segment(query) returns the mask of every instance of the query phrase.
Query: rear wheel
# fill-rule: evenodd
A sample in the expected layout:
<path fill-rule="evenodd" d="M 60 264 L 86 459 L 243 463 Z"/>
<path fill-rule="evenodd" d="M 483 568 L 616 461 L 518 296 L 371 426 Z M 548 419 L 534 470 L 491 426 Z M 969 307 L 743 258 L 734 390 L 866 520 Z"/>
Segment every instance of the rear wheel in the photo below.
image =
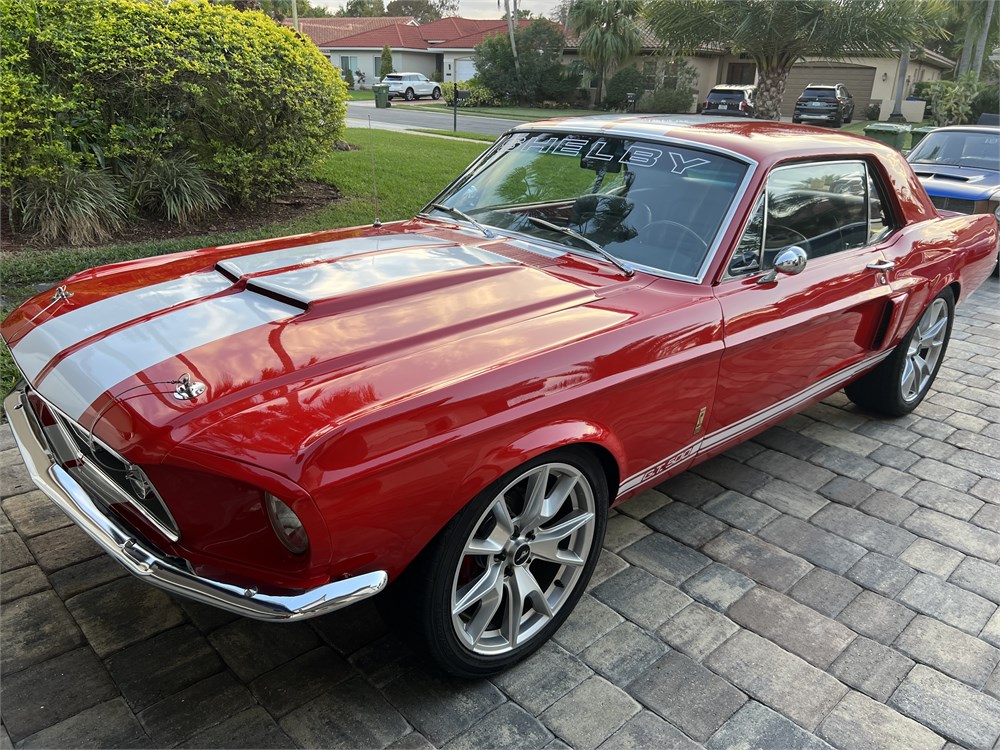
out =
<path fill-rule="evenodd" d="M 891 355 L 873 370 L 845 388 L 846 395 L 855 403 L 867 409 L 893 416 L 903 416 L 917 407 L 926 395 L 941 366 L 950 336 L 954 315 L 954 295 L 950 289 L 945 289 L 931 301 L 907 336 L 899 343 Z"/>
<path fill-rule="evenodd" d="M 404 624 L 403 634 L 415 637 L 445 671 L 461 677 L 476 678 L 498 673 L 534 652 L 560 627 L 583 593 L 598 558 L 604 534 L 609 500 L 606 480 L 597 462 L 585 451 L 559 450 L 528 462 L 486 488 L 451 521 L 394 586 L 390 599 L 389 620 Z"/>
<path fill-rule="evenodd" d="M 408 87 L 405 92 L 404 96 L 407 101 L 413 101 L 416 97 L 413 89 Z"/>
<path fill-rule="evenodd" d="M 437 87 L 435 87 L 432 93 L 432 99 L 435 100 L 439 100 L 441 96 L 441 89 Z"/>

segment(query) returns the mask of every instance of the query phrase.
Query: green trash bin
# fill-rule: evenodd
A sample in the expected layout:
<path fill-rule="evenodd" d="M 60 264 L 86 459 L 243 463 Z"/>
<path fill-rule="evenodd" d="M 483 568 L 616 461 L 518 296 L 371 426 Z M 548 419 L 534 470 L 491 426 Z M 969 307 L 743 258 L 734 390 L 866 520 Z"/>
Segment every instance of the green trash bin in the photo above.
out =
<path fill-rule="evenodd" d="M 873 123 L 865 127 L 864 132 L 866 136 L 884 143 L 896 149 L 901 151 L 905 148 L 907 135 L 911 132 L 911 128 L 909 125 L 881 122 L 879 123 Z"/>
<path fill-rule="evenodd" d="M 374 84 L 372 88 L 375 98 L 375 104 L 376 108 L 389 108 L 389 96 L 388 98 L 389 86 L 386 84 Z"/>
<path fill-rule="evenodd" d="M 914 128 L 911 132 L 911 138 L 910 149 L 914 148 L 926 135 L 937 128 L 934 126 L 922 126 L 924 127 Z"/>

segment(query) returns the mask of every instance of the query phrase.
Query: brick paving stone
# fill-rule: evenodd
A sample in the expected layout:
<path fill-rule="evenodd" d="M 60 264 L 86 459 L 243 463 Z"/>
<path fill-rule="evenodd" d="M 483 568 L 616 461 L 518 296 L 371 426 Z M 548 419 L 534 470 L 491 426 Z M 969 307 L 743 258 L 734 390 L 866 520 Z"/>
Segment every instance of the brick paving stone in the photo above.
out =
<path fill-rule="evenodd" d="M 826 617 L 834 618 L 862 591 L 861 587 L 843 577 L 820 568 L 814 568 L 789 590 L 788 595 L 797 601 L 815 610 Z"/>
<path fill-rule="evenodd" d="M 0 535 L 9 533 L 14 531 L 14 527 L 2 509 L 0 509 Z"/>
<path fill-rule="evenodd" d="M 570 615 L 553 637 L 556 643 L 572 653 L 577 654 L 621 623 L 624 619 L 611 608 L 602 603 L 589 594 L 585 594 L 579 601 Z"/>
<path fill-rule="evenodd" d="M 13 750 L 13 744 L 5 728 L 0 724 L 0 750 Z"/>
<path fill-rule="evenodd" d="M 928 617 L 918 615 L 904 630 L 893 645 L 900 652 L 978 689 L 982 687 L 1000 662 L 1000 651 L 977 638 Z"/>
<path fill-rule="evenodd" d="M 622 690 L 598 676 L 593 676 L 576 687 L 553 704 L 539 717 L 546 726 L 569 745 L 577 750 L 593 750 L 613 734 L 640 710 L 640 706 Z"/>
<path fill-rule="evenodd" d="M 837 619 L 859 634 L 866 636 L 886 645 L 891 644 L 916 614 L 901 604 L 869 591 L 862 591 L 840 614 Z"/>
<path fill-rule="evenodd" d="M 550 641 L 544 645 L 528 659 L 492 678 L 493 682 L 511 698 L 534 715 L 538 715 L 593 674 L 592 670 L 575 657 Z"/>
<path fill-rule="evenodd" d="M 973 451 L 960 450 L 948 458 L 949 464 L 959 468 L 954 471 L 964 471 L 973 480 L 967 489 L 971 488 L 981 477 L 987 477 L 1000 481 L 1000 459 L 989 457 Z"/>
<path fill-rule="evenodd" d="M 606 549 L 616 552 L 651 533 L 649 527 L 623 514 L 620 513 L 608 519 L 604 543 Z"/>
<path fill-rule="evenodd" d="M 388 632 L 387 627 L 378 612 L 374 603 L 369 600 L 309 621 L 309 623 L 322 639 L 342 655 L 348 655 L 383 636 Z"/>
<path fill-rule="evenodd" d="M 766 638 L 815 666 L 825 669 L 833 662 L 855 637 L 853 632 L 834 620 L 825 617 L 810 608 L 765 587 L 759 586 L 749 592 L 729 610 L 728 615 L 734 622 Z"/>
<path fill-rule="evenodd" d="M 781 516 L 759 532 L 760 538 L 805 559 L 814 564 L 837 573 L 844 573 L 867 553 L 865 548 L 847 539 L 790 516 Z"/>
<path fill-rule="evenodd" d="M 348 657 L 350 664 L 373 686 L 380 689 L 404 672 L 408 671 L 418 664 L 423 667 L 421 656 L 415 653 L 410 645 L 394 634 L 390 634 L 356 651 Z"/>
<path fill-rule="evenodd" d="M 723 486 L 692 472 L 684 472 L 655 487 L 670 499 L 683 502 L 694 507 L 699 507 L 707 501 L 724 491 Z"/>
<path fill-rule="evenodd" d="M 104 657 L 142 640 L 180 624 L 184 618 L 183 613 L 164 592 L 133 577 L 130 576 L 82 593 L 68 600 L 66 606 L 98 655 Z"/>
<path fill-rule="evenodd" d="M 916 504 L 890 492 L 879 490 L 862 502 L 859 508 L 863 512 L 881 519 L 890 523 L 898 525 L 916 510 Z"/>
<path fill-rule="evenodd" d="M 831 674 L 846 684 L 884 703 L 897 688 L 914 665 L 913 661 L 894 650 L 863 636 L 858 636 L 833 664 L 830 669 Z"/>
<path fill-rule="evenodd" d="M 107 554 L 97 557 L 51 573 L 48 578 L 57 594 L 64 600 L 90 589 L 128 575 L 128 571 Z"/>
<path fill-rule="evenodd" d="M 779 479 L 768 481 L 764 486 L 752 492 L 752 497 L 779 511 L 801 519 L 808 519 L 822 508 L 829 504 L 830 501 L 813 491 L 807 490 Z"/>
<path fill-rule="evenodd" d="M 726 617 L 703 605 L 695 602 L 670 618 L 656 633 L 672 647 L 696 661 L 700 661 L 738 630 L 738 626 Z"/>
<path fill-rule="evenodd" d="M 444 746 L 449 750 L 480 750 L 485 747 L 494 750 L 523 750 L 542 749 L 552 739 L 552 735 L 539 721 L 515 704 L 508 702 L 487 715 L 476 724 Z"/>
<path fill-rule="evenodd" d="M 779 425 L 771 428 L 753 438 L 753 440 L 767 448 L 784 453 L 806 460 L 822 448 L 823 444 L 813 439 Z"/>
<path fill-rule="evenodd" d="M 89 648 L 80 648 L 10 675 L 4 675 L 0 693 L 4 724 L 14 740 L 17 741 L 68 718 L 98 703 L 116 697 L 118 691 L 101 663 Z"/>
<path fill-rule="evenodd" d="M 945 745 L 945 740 L 913 720 L 902 715 L 885 705 L 857 692 L 851 692 L 844 698 L 819 727 L 817 734 L 842 750 L 940 750 Z"/>
<path fill-rule="evenodd" d="M 30 537 L 68 526 L 73 522 L 46 496 L 40 491 L 34 491 L 25 494 L 7 498 L 3 502 L 3 510 L 16 528 L 25 537 Z"/>
<path fill-rule="evenodd" d="M 615 554 L 603 548 L 599 557 L 590 580 L 587 586 L 587 591 L 591 591 L 605 581 L 616 575 L 630 566 L 627 563 Z"/>
<path fill-rule="evenodd" d="M 403 737 L 410 729 L 406 719 L 376 691 L 358 677 L 334 686 L 316 698 L 291 712 L 279 721 L 280 728 L 299 745 L 305 747 L 344 748 L 383 747 Z M 461 729 L 468 728 L 483 712 L 479 712 Z"/>
<path fill-rule="evenodd" d="M 831 470 L 839 474 L 858 480 L 863 480 L 879 468 L 879 464 L 870 459 L 847 451 L 837 447 L 827 446 L 820 450 L 810 458 L 810 462 Z"/>
<path fill-rule="evenodd" d="M 970 520 L 985 504 L 980 500 L 971 497 L 967 491 L 953 489 L 931 481 L 921 481 L 907 491 L 905 496 L 921 506 L 928 508 L 962 520 Z"/>
<path fill-rule="evenodd" d="M 71 525 L 27 540 L 27 544 L 40 567 L 48 573 L 105 553 L 90 537 L 77 526 Z"/>
<path fill-rule="evenodd" d="M 983 528 L 1000 533 L 1000 505 L 987 504 L 975 514 L 971 520 L 972 523 Z"/>
<path fill-rule="evenodd" d="M 771 476 L 788 482 L 810 491 L 815 491 L 831 481 L 836 475 L 828 470 L 814 465 L 796 457 L 771 450 L 766 450 L 750 459 L 746 464 L 765 472 Z"/>
<path fill-rule="evenodd" d="M 631 695 L 697 741 L 704 742 L 746 702 L 746 696 L 732 685 L 682 654 L 673 652 L 662 657 L 627 687 Z"/>
<path fill-rule="evenodd" d="M 344 658 L 327 646 L 321 646 L 290 661 L 254 680 L 249 686 L 260 703 L 271 715 L 279 718 L 319 695 L 332 686 L 351 678 L 356 674 Z"/>
<path fill-rule="evenodd" d="M 434 746 L 418 732 L 412 731 L 393 743 L 387 746 L 387 750 L 434 750 Z M 545 746 L 550 747 L 551 743 Z"/>
<path fill-rule="evenodd" d="M 744 748 L 758 750 L 831 750 L 829 745 L 812 734 L 807 732 L 780 714 L 755 701 L 749 701 L 727 722 L 716 732 L 706 744 L 707 750 L 731 750 L 735 748 Z"/>
<path fill-rule="evenodd" d="M 855 407 L 843 393 L 839 392 L 826 397 L 821 403 L 811 405 L 803 412 L 803 416 L 808 416 L 817 421 L 851 431 L 868 422 L 870 418 L 863 413 L 858 413 Z"/>
<path fill-rule="evenodd" d="M 643 492 L 618 506 L 617 510 L 626 515 L 640 520 L 651 513 L 673 502 L 670 497 L 655 489 L 651 489 Z"/>
<path fill-rule="evenodd" d="M 975 593 L 995 603 L 1000 604 L 1000 566 L 982 561 L 976 558 L 968 557 L 962 561 L 949 578 L 950 582 Z"/>
<path fill-rule="evenodd" d="M 682 503 L 672 503 L 646 517 L 643 522 L 654 529 L 692 547 L 700 547 L 726 530 L 728 526 L 700 510 Z"/>
<path fill-rule="evenodd" d="M 891 598 L 898 594 L 911 579 L 916 575 L 916 571 L 907 565 L 892 558 L 875 552 L 870 552 L 847 571 L 847 577 L 867 589 Z"/>
<path fill-rule="evenodd" d="M 239 618 L 239 615 L 183 597 L 172 597 L 175 604 L 180 607 L 195 626 L 203 633 L 209 633 Z"/>
<path fill-rule="evenodd" d="M 917 664 L 891 698 L 889 705 L 945 737 L 973 750 L 990 750 L 1000 737 L 1000 702 L 942 674 L 928 667 Z"/>
<path fill-rule="evenodd" d="M 4 607 L 0 613 L 0 671 L 5 678 L 15 672 L 74 649 L 83 644 L 83 637 L 64 605 L 52 591 L 46 591 L 20 598 Z"/>
<path fill-rule="evenodd" d="M 5 572 L 29 565 L 34 564 L 35 560 L 19 535 L 13 531 L 0 536 L 0 565 Z"/>
<path fill-rule="evenodd" d="M 12 462 L 0 467 L 0 498 L 4 498 L 24 494 L 36 489 L 22 462 Z"/>
<path fill-rule="evenodd" d="M 155 746 L 170 747 L 255 705 L 252 697 L 246 687 L 237 681 L 231 672 L 226 671 L 210 677 L 155 704 L 136 715 Z"/>
<path fill-rule="evenodd" d="M 765 450 L 763 447 L 751 441 L 747 441 L 738 444 L 725 451 L 722 455 L 726 456 L 742 463 L 747 463 L 749 459 L 755 456 Z"/>
<path fill-rule="evenodd" d="M 615 684 L 625 685 L 635 678 L 666 651 L 666 647 L 663 643 L 632 623 L 625 621 L 581 652 L 580 658 L 597 672 Z"/>
<path fill-rule="evenodd" d="M 642 710 L 632 718 L 620 729 L 600 746 L 600 750 L 645 750 L 649 748 L 658 748 L 664 750 L 700 750 L 700 746 L 672 725 L 648 710 Z"/>
<path fill-rule="evenodd" d="M 993 532 L 929 509 L 921 508 L 915 511 L 902 525 L 916 534 L 969 554 L 995 563 L 1000 557 L 1000 534 Z"/>
<path fill-rule="evenodd" d="M 923 479 L 934 479 L 934 469 L 939 467 L 940 463 L 956 452 L 956 448 L 942 441 L 923 436 L 908 448 L 912 451 L 927 460 L 918 470 L 913 472 Z"/>
<path fill-rule="evenodd" d="M 830 505 L 819 512 L 811 519 L 811 523 L 852 541 L 868 549 L 894 558 L 908 547 L 917 538 L 912 533 L 856 510 L 837 505 Z"/>
<path fill-rule="evenodd" d="M 865 483 L 842 476 L 836 476 L 818 490 L 819 494 L 835 502 L 852 507 L 857 507 L 875 492 L 874 488 Z"/>
<path fill-rule="evenodd" d="M 723 456 L 718 456 L 693 468 L 694 473 L 725 488 L 749 495 L 756 489 L 764 485 L 769 479 L 768 475 L 762 472 Z M 668 490 L 667 495 L 671 494 Z"/>
<path fill-rule="evenodd" d="M 146 737 L 135 717 L 120 697 L 97 705 L 36 733 L 18 743 L 18 748 L 130 748 L 139 747 Z"/>
<path fill-rule="evenodd" d="M 878 448 L 882 443 L 877 440 L 867 437 L 861 434 L 826 424 L 818 423 L 808 427 L 802 431 L 802 434 L 813 438 L 829 446 L 835 447 L 860 456 L 866 456 Z"/>
<path fill-rule="evenodd" d="M 997 605 L 973 593 L 941 580 L 929 574 L 919 573 L 899 595 L 899 601 L 917 611 L 935 618 L 974 635 L 978 634 L 996 610 Z"/>
<path fill-rule="evenodd" d="M 265 710 L 259 707 L 251 707 L 215 726 L 207 729 L 194 736 L 179 746 L 183 748 L 231 748 L 235 750 L 248 747 L 259 749 L 282 748 L 296 748 L 294 741 L 283 732 Z"/>
<path fill-rule="evenodd" d="M 307 623 L 276 624 L 242 618 L 209 634 L 209 640 L 227 664 L 241 679 L 248 682 L 278 666 L 317 647 L 320 640 Z"/>
<path fill-rule="evenodd" d="M 691 601 L 690 597 L 639 568 L 628 568 L 617 575 L 609 579 L 596 588 L 593 593 L 594 597 L 615 609 L 633 622 L 649 630 L 654 630 L 664 623 L 671 615 L 687 606 Z"/>
<path fill-rule="evenodd" d="M 911 466 L 919 460 L 920 456 L 910 451 L 890 445 L 884 445 L 871 453 L 869 457 L 886 467 L 889 467 L 901 471 L 905 471 Z"/>
<path fill-rule="evenodd" d="M 873 420 L 861 425 L 857 430 L 858 434 L 863 434 L 876 440 L 900 448 L 906 448 L 917 440 L 918 436 L 908 429 L 903 428 L 886 421 Z"/>
<path fill-rule="evenodd" d="M 39 567 L 35 565 L 24 566 L 4 573 L 3 578 L 3 584 L 0 588 L 0 604 L 5 604 L 16 599 L 48 589 L 49 583 L 48 579 Z"/>
<path fill-rule="evenodd" d="M 893 493 L 897 495 L 903 495 L 922 481 L 900 469 L 887 465 L 879 467 L 867 476 L 864 481 L 876 489 Z"/>
<path fill-rule="evenodd" d="M 841 699 L 848 689 L 842 683 L 773 643 L 749 631 L 741 630 L 715 650 L 705 661 L 706 666 L 729 681 L 752 697 L 784 715 L 806 729 L 813 730 Z"/>
<path fill-rule="evenodd" d="M 723 565 L 714 562 L 684 582 L 681 589 L 692 598 L 715 609 L 723 612 L 745 593 L 756 585 L 751 579 Z"/>
<path fill-rule="evenodd" d="M 678 585 L 708 565 L 712 561 L 704 555 L 662 534 L 655 533 L 643 538 L 620 552 L 622 558 L 649 571 L 654 575 L 674 585 Z"/>
<path fill-rule="evenodd" d="M 933 574 L 943 578 L 948 578 L 965 557 L 963 554 L 953 549 L 925 539 L 918 539 L 899 556 L 899 560 L 922 572 Z"/>
<path fill-rule="evenodd" d="M 990 478 L 983 478 L 970 490 L 970 494 L 989 503 L 1000 504 L 1000 481 Z"/>
<path fill-rule="evenodd" d="M 983 692 L 995 698 L 1000 698 L 1000 667 L 998 667 L 987 681 L 983 688 Z"/>
<path fill-rule="evenodd" d="M 769 506 L 735 491 L 727 491 L 710 500 L 702 506 L 702 510 L 718 518 L 732 526 L 750 533 L 754 533 L 778 516 L 780 512 Z"/>
<path fill-rule="evenodd" d="M 756 581 L 779 591 L 785 591 L 789 588 L 810 570 L 812 566 L 804 560 L 742 531 L 733 529 L 724 533 L 704 546 L 702 552 Z"/>

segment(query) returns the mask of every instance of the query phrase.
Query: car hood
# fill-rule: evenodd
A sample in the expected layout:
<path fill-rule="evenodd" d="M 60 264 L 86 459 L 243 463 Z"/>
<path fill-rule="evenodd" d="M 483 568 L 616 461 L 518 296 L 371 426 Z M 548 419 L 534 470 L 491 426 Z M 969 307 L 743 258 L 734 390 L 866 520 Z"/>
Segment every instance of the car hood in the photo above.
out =
<path fill-rule="evenodd" d="M 989 200 L 996 192 L 1000 191 L 1000 172 L 945 165 L 922 163 L 911 163 L 912 168 L 924 186 L 929 195 L 970 200 Z"/>
<path fill-rule="evenodd" d="M 2 333 L 26 379 L 44 399 L 118 450 L 165 451 L 228 417 L 292 393 L 308 395 L 333 423 L 342 423 L 381 404 L 462 379 L 525 355 L 525 348 L 546 348 L 617 322 L 616 315 L 565 315 L 621 288 L 643 283 L 638 279 L 626 280 L 602 264 L 517 242 L 483 240 L 472 234 L 413 223 L 398 231 L 352 231 L 223 248 L 99 269 L 67 279 L 64 296 L 50 291 L 26 303 L 3 323 Z M 496 333 L 551 317 L 553 335 L 520 342 Z M 176 398 L 177 381 L 186 376 L 206 389 L 194 399 Z M 483 337 L 490 344 L 451 357 L 455 342 Z M 385 367 L 387 363 L 411 360 L 420 351 L 422 364 L 410 370 Z"/>

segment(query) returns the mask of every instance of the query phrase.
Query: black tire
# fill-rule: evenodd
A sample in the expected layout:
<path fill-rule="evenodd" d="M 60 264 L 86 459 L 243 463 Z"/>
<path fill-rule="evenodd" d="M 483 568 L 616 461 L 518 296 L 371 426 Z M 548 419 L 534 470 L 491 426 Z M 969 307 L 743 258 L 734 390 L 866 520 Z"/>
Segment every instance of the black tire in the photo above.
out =
<path fill-rule="evenodd" d="M 432 93 L 432 99 L 435 100 L 439 100 L 441 96 L 441 89 L 437 87 L 435 87 Z"/>
<path fill-rule="evenodd" d="M 405 92 L 404 97 L 407 101 L 413 101 L 416 97 L 414 92 L 412 88 L 407 88 Z"/>
<path fill-rule="evenodd" d="M 845 388 L 846 395 L 857 405 L 871 411 L 892 416 L 902 416 L 911 412 L 920 404 L 932 385 L 944 359 L 953 324 L 955 300 L 951 288 L 946 288 L 930 302 L 912 328 L 896 347 L 891 355 L 874 369 Z M 945 317 L 944 338 L 940 343 L 933 364 L 928 369 L 926 380 L 921 377 L 917 387 L 909 396 L 905 393 L 904 378 L 908 362 L 914 353 L 910 349 L 914 345 L 917 356 L 924 350 L 920 342 L 921 326 L 929 322 L 927 317 L 941 310 L 938 300 L 943 301 Z"/>
<path fill-rule="evenodd" d="M 499 673 L 527 657 L 545 643 L 559 628 L 585 591 L 599 556 L 605 531 L 609 496 L 606 478 L 598 462 L 585 450 L 561 449 L 538 457 L 509 472 L 481 492 L 456 515 L 389 589 L 376 599 L 383 617 L 420 651 L 426 653 L 447 673 L 464 678 L 482 678 Z M 519 622 L 536 618 L 535 631 L 509 651 L 492 654 L 477 653 L 462 640 L 454 620 L 471 610 L 473 619 L 486 605 L 479 601 L 453 618 L 454 599 L 460 590 L 460 579 L 471 556 L 466 554 L 467 546 L 482 533 L 486 542 L 501 529 L 491 512 L 505 488 L 516 497 L 518 492 L 510 490 L 512 483 L 545 465 L 575 469 L 582 492 L 585 480 L 594 506 L 593 519 L 587 523 L 591 534 L 588 550 L 581 566 L 571 568 L 579 572 L 568 589 L 560 583 L 567 574 L 560 568 L 552 574 L 555 578 L 548 583 L 546 598 L 555 598 L 555 613 L 547 620 L 531 599 L 525 599 Z M 521 542 L 512 542 L 519 547 L 513 554 L 503 558 L 500 568 L 504 569 L 500 599 L 494 614 L 484 618 L 483 634 L 500 632 L 502 625 L 490 631 L 488 627 L 495 619 L 502 623 L 508 610 L 501 605 L 509 601 L 512 564 L 519 555 Z M 525 571 L 550 566 L 543 559 L 519 563 Z M 483 556 L 490 567 L 505 554 Z M 486 579 L 476 570 L 467 586 Z M 550 481 L 559 482 L 563 478 L 553 472 Z M 551 519 L 564 522 L 566 517 L 558 514 Z"/>
<path fill-rule="evenodd" d="M 844 123 L 851 123 L 853 120 L 853 115 L 854 113 L 852 109 L 850 115 L 845 117 L 843 120 Z"/>
<path fill-rule="evenodd" d="M 793 116 L 792 121 L 795 124 L 801 124 L 801 122 L 802 122 L 800 118 L 794 118 Z"/>

